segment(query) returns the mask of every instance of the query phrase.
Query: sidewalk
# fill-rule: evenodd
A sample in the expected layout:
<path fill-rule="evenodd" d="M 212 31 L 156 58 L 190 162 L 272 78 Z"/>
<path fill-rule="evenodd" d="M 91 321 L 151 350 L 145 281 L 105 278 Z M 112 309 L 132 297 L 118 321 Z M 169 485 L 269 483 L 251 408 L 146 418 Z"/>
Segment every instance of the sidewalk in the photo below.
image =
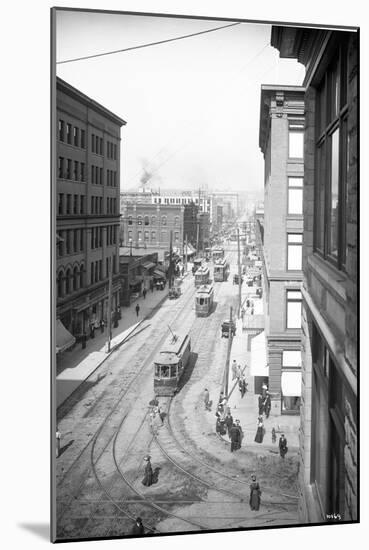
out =
<path fill-rule="evenodd" d="M 111 352 L 106 353 L 107 337 L 107 329 L 102 333 L 99 331 L 95 331 L 95 338 L 87 341 L 86 349 L 82 349 L 81 343 L 75 345 L 73 349 L 68 350 L 57 356 L 56 365 L 56 370 L 57 374 L 56 379 L 56 406 L 59 407 L 77 388 L 84 380 L 93 373 L 136 328 L 145 319 L 150 318 L 155 311 L 166 299 L 168 295 L 168 283 L 163 291 L 154 289 L 152 293 L 149 289 L 145 299 L 141 296 L 128 307 L 121 308 L 122 317 L 117 328 L 112 328 Z M 138 302 L 140 309 L 138 317 L 135 308 Z M 183 279 L 186 280 L 186 273 Z"/>
<path fill-rule="evenodd" d="M 237 383 L 235 386 L 236 380 L 232 380 L 232 371 L 230 366 L 229 378 L 228 382 L 229 394 L 229 398 L 228 402 L 234 420 L 239 419 L 244 433 L 243 446 L 250 450 L 257 452 L 266 453 L 272 452 L 279 453 L 278 444 L 280 434 L 284 433 L 287 439 L 289 451 L 296 452 L 299 446 L 299 436 L 300 416 L 280 415 L 270 415 L 268 419 L 263 415 L 265 430 L 264 442 L 260 444 L 253 442 L 257 429 L 258 407 L 258 395 L 254 393 L 254 383 L 253 376 L 250 375 L 250 353 L 247 349 L 247 333 L 242 330 L 242 319 L 236 320 L 236 336 L 233 338 L 230 361 L 231 365 L 234 358 L 243 370 L 246 364 L 247 365 L 243 373 L 248 384 L 248 390 L 242 399 Z M 253 295 L 256 289 L 246 286 L 242 293 L 242 298 L 243 302 L 249 294 L 254 302 L 254 314 L 263 314 L 263 300 Z M 275 429 L 277 438 L 276 443 L 272 443 L 271 435 L 273 426 Z"/>

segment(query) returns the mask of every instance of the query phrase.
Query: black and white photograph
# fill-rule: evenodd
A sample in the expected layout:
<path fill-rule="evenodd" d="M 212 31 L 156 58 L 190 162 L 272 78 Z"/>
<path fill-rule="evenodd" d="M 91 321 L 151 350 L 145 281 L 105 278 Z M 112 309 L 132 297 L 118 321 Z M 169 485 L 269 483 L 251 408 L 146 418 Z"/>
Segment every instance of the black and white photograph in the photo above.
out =
<path fill-rule="evenodd" d="M 336 27 L 329 21 L 309 25 L 231 18 L 182 16 L 53 7 L 51 15 L 51 68 L 52 366 L 52 539 L 57 542 L 351 523 L 359 522 L 358 485 L 358 253 L 359 27 Z"/>

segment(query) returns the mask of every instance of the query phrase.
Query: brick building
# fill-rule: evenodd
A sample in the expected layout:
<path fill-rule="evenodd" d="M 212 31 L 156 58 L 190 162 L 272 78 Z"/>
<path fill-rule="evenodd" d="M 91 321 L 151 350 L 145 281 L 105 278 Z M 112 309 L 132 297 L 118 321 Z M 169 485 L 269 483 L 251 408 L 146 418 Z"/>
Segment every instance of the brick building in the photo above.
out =
<path fill-rule="evenodd" d="M 273 26 L 271 44 L 279 50 L 281 57 L 297 59 L 306 66 L 305 87 L 304 188 L 304 216 L 302 310 L 302 395 L 300 441 L 301 464 L 300 471 L 300 513 L 302 521 L 315 522 L 358 519 L 357 502 L 357 248 L 357 215 L 358 57 L 358 36 L 355 32 Z"/>
<path fill-rule="evenodd" d="M 134 249 L 160 250 L 159 260 L 163 260 L 165 251 L 169 251 L 170 245 L 170 234 L 172 230 L 172 245 L 173 249 L 177 249 L 182 255 L 184 238 L 183 232 L 184 226 L 184 214 L 185 206 L 181 205 L 137 204 L 123 203 L 121 214 L 121 224 L 122 246 Z"/>
<path fill-rule="evenodd" d="M 109 266 L 111 258 L 113 274 L 112 306 L 115 311 L 119 305 L 119 247 L 118 236 L 120 215 L 119 210 L 120 184 L 120 130 L 126 122 L 58 77 L 56 99 L 57 106 L 56 167 L 56 312 L 58 320 L 74 335 L 78 336 L 88 331 L 90 322 L 107 318 Z"/>
<path fill-rule="evenodd" d="M 255 388 L 258 392 L 263 378 L 268 377 L 268 383 L 272 398 L 272 407 L 271 414 L 299 414 L 301 393 L 301 318 L 302 242 L 303 221 L 302 216 L 302 196 L 304 161 L 303 156 L 304 108 L 304 88 L 292 86 L 274 86 L 262 85 L 261 91 L 259 144 L 265 160 L 264 197 L 264 216 L 258 218 L 258 223 L 263 224 L 261 251 L 264 259 L 263 288 L 265 327 L 266 360 L 268 367 L 253 362 L 261 371 L 252 370 L 252 374 L 257 378 Z M 261 341 L 262 335 L 257 338 Z"/>

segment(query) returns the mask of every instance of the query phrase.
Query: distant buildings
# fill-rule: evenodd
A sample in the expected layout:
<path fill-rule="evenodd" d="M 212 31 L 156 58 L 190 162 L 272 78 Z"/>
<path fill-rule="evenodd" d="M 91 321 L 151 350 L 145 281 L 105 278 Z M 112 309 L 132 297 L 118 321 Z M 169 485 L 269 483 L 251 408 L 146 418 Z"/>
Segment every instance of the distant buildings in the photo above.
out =
<path fill-rule="evenodd" d="M 302 301 L 302 393 L 300 439 L 301 466 L 300 471 L 300 513 L 303 521 L 310 522 L 358 520 L 357 466 L 358 462 L 357 449 L 358 436 L 357 417 L 357 343 L 358 335 L 357 312 L 357 245 L 358 135 L 358 35 L 354 32 L 272 26 L 271 44 L 279 50 L 281 58 L 295 58 L 306 66 L 305 87 L 304 183 L 303 187 L 304 223 L 302 258 L 303 272 Z"/>
<path fill-rule="evenodd" d="M 109 261 L 112 260 L 112 307 L 115 311 L 119 305 L 119 241 L 118 236 L 120 215 L 119 210 L 120 188 L 120 129 L 126 122 L 58 77 L 57 82 L 57 125 L 56 148 L 57 162 L 56 185 L 56 316 L 67 330 L 75 336 L 88 333 L 90 324 L 107 318 Z"/>
<path fill-rule="evenodd" d="M 300 87 L 286 86 L 270 86 L 262 85 L 261 93 L 259 144 L 265 160 L 264 203 L 264 210 L 256 215 L 259 224 L 261 249 L 264 260 L 263 288 L 265 324 L 266 361 L 268 366 L 260 365 L 260 373 L 253 372 L 259 382 L 258 392 L 264 377 L 268 377 L 268 384 L 272 399 L 271 414 L 299 414 L 301 393 L 301 282 L 302 278 L 303 204 L 302 196 L 304 168 L 303 141 L 304 131 L 304 89 Z"/>

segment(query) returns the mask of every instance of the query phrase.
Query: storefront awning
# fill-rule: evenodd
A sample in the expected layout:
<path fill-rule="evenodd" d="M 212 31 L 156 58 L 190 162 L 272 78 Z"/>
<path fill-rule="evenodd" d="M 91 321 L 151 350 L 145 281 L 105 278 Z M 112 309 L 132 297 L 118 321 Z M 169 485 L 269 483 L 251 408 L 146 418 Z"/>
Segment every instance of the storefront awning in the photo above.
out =
<path fill-rule="evenodd" d="M 189 243 L 186 248 L 186 246 L 184 246 L 184 248 L 183 255 L 187 255 L 188 256 L 192 255 L 196 253 L 196 249 Z"/>
<path fill-rule="evenodd" d="M 288 397 L 301 397 L 301 385 L 302 379 L 301 372 L 282 372 L 281 383 L 281 387 L 283 396 Z"/>
<path fill-rule="evenodd" d="M 64 351 L 73 345 L 76 341 L 75 337 L 68 331 L 59 319 L 57 319 L 56 324 L 56 353 L 60 353 L 60 352 Z"/>
<path fill-rule="evenodd" d="M 156 269 L 153 271 L 153 275 L 157 277 L 164 278 L 165 280 L 165 272 L 164 272 L 160 270 Z"/>
<path fill-rule="evenodd" d="M 141 276 L 137 276 L 131 280 L 130 283 L 131 286 L 134 286 L 142 282 L 143 281 L 143 277 Z"/>
<path fill-rule="evenodd" d="M 153 268 L 151 267 L 155 267 L 156 264 L 152 262 L 146 262 L 142 264 L 142 267 L 147 270 Z"/>
<path fill-rule="evenodd" d="M 256 376 L 269 377 L 269 368 L 267 364 L 266 343 L 265 333 L 263 330 L 259 335 L 255 336 L 251 341 L 251 359 L 250 372 L 251 376 Z"/>

